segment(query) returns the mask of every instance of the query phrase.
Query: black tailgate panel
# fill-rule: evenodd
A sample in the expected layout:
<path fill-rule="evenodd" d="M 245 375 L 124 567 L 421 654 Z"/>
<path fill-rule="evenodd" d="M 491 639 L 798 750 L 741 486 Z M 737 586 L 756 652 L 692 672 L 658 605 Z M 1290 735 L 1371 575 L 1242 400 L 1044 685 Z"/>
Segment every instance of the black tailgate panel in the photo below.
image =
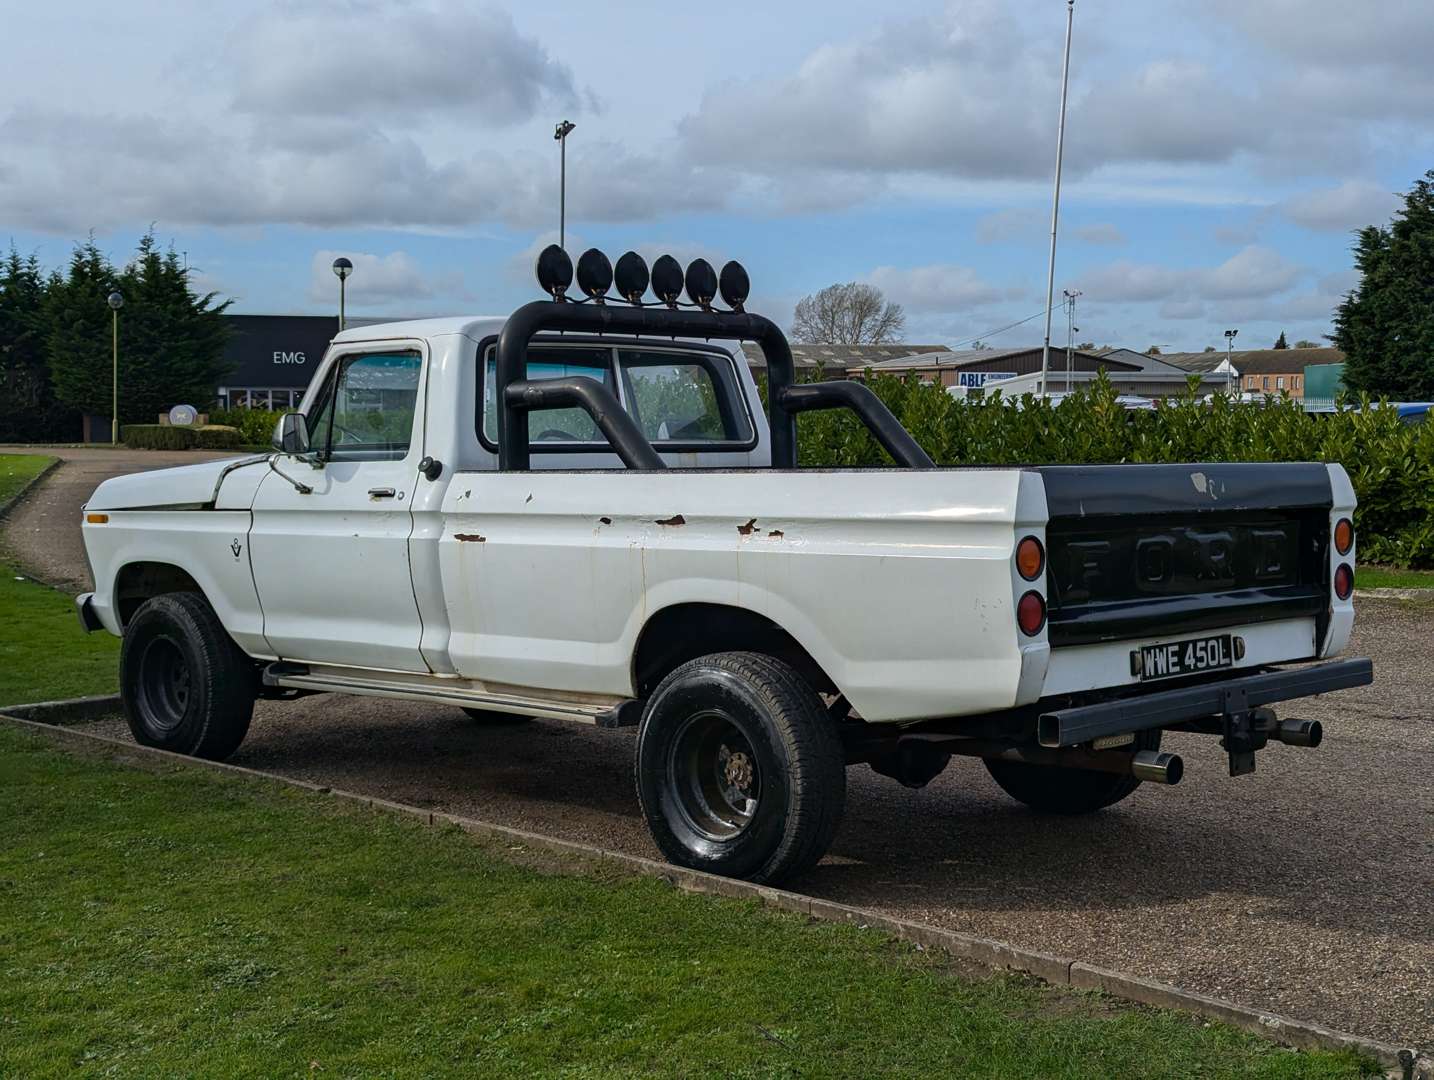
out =
<path fill-rule="evenodd" d="M 1050 515 L 1047 531 L 1049 634 L 1052 645 L 1087 644 L 1313 615 L 1319 617 L 1328 607 L 1328 517 L 1333 498 L 1325 466 L 1316 464 L 1191 464 L 1041 467 Z"/>

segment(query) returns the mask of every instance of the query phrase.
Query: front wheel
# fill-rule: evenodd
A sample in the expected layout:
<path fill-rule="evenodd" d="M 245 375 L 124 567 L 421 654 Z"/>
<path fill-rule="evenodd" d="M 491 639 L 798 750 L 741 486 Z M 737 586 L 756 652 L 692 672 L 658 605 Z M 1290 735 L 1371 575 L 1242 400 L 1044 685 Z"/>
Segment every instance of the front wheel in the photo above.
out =
<path fill-rule="evenodd" d="M 146 600 L 125 628 L 120 657 L 120 691 L 133 738 L 142 745 L 213 760 L 224 760 L 237 749 L 248 731 L 256 694 L 256 679 L 252 662 L 231 639 L 215 612 L 201 595 L 194 593 L 170 593 Z"/>
<path fill-rule="evenodd" d="M 735 652 L 701 657 L 677 668 L 661 682 L 645 709 L 636 744 L 638 793 L 653 838 L 668 860 L 678 865 L 757 882 L 774 882 L 811 867 L 823 856 L 836 831 L 845 802 L 845 757 L 839 733 L 815 692 L 789 665 L 761 654 Z"/>
<path fill-rule="evenodd" d="M 1105 772 L 986 759 L 986 768 L 998 785 L 1011 797 L 1040 812 L 1071 816 L 1090 813 L 1118 803 L 1134 792 L 1142 782 L 1133 776 Z M 1162 732 L 1157 728 L 1138 732 L 1131 750 L 1158 750 Z"/>

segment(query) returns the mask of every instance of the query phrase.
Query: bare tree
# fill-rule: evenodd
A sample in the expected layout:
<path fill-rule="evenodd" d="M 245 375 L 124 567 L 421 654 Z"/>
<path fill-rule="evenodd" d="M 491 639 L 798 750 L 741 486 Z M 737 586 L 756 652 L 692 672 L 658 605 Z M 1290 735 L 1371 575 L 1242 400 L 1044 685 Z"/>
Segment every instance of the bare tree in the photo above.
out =
<path fill-rule="evenodd" d="M 880 289 L 864 283 L 833 284 L 802 299 L 795 308 L 792 336 L 798 342 L 810 344 L 881 344 L 901 341 L 905 325 L 905 316 L 900 304 L 886 301 Z"/>

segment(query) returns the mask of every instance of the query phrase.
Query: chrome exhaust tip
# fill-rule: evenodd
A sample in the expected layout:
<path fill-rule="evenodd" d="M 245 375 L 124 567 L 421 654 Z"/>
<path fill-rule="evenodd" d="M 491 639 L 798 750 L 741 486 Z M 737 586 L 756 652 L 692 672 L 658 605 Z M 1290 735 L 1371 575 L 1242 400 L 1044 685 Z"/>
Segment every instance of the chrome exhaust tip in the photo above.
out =
<path fill-rule="evenodd" d="M 1316 720 L 1305 720 L 1288 719 L 1278 721 L 1274 733 L 1276 739 L 1287 745 L 1314 748 L 1322 743 L 1322 723 Z"/>
<path fill-rule="evenodd" d="M 1141 750 L 1132 755 L 1131 774 L 1140 780 L 1172 786 L 1179 783 L 1183 776 L 1183 760 L 1179 755 L 1151 750 Z"/>

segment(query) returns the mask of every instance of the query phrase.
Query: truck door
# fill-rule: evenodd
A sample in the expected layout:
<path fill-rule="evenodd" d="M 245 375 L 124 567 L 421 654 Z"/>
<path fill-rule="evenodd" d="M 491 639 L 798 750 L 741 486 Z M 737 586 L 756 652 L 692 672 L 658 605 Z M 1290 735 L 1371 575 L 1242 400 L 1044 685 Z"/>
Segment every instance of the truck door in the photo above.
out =
<path fill-rule="evenodd" d="M 264 633 L 275 653 L 285 660 L 428 672 L 420 651 L 421 623 L 410 576 L 408 543 L 413 521 L 410 505 L 422 450 L 421 383 L 424 357 L 417 344 L 411 349 L 387 347 L 343 354 L 331 365 L 322 389 L 307 412 L 312 450 L 324 463 L 318 470 L 301 458 L 280 456 L 276 463 L 291 478 L 313 489 L 307 494 L 274 472 L 263 481 L 253 505 L 251 560 L 264 618 Z"/>

